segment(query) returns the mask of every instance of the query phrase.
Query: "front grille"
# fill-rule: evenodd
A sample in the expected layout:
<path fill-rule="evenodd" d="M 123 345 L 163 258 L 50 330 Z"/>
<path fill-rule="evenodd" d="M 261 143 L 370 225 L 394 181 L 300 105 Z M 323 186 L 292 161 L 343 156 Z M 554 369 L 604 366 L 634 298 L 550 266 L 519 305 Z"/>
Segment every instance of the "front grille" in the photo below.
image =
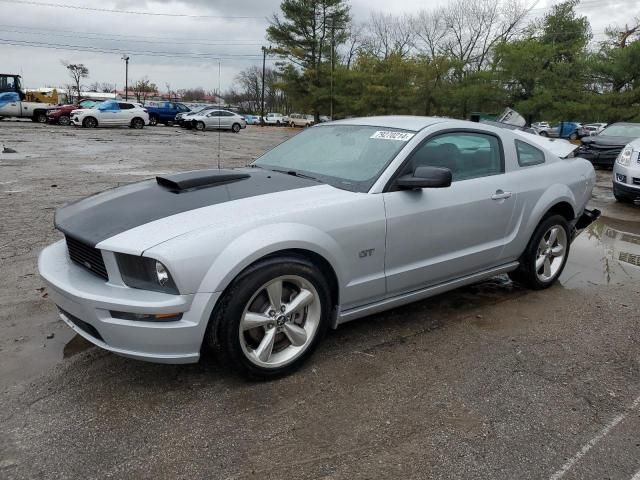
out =
<path fill-rule="evenodd" d="M 66 236 L 66 241 L 69 255 L 71 260 L 77 264 L 106 280 L 108 280 L 108 276 L 101 251 L 71 237 Z"/>
<path fill-rule="evenodd" d="M 99 340 L 104 341 L 103 337 L 101 335 L 95 327 L 64 310 L 58 306 L 58 308 L 63 315 L 72 323 L 77 327 L 86 333 Z"/>

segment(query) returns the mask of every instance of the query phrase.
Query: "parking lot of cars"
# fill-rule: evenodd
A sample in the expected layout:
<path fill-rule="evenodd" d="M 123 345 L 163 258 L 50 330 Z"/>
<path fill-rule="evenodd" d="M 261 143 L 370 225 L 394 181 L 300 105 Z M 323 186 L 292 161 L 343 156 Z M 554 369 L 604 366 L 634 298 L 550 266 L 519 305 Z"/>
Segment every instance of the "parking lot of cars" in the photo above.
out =
<path fill-rule="evenodd" d="M 285 478 L 294 468 L 298 478 L 424 478 L 427 471 L 430 478 L 632 478 L 639 470 L 640 386 L 638 347 L 640 340 L 640 219 L 637 205 L 615 202 L 612 184 L 612 170 L 600 169 L 590 205 L 603 211 L 601 218 L 573 241 L 567 266 L 558 284 L 543 292 L 528 292 L 501 275 L 463 289 L 346 324 L 328 336 L 312 361 L 295 375 L 274 382 L 247 384 L 222 368 L 209 356 L 191 366 L 154 365 L 125 359 L 89 346 L 61 322 L 36 271 L 36 256 L 44 246 L 61 237 L 52 224 L 56 207 L 111 187 L 173 172 L 215 167 L 219 150 L 223 167 L 239 167 L 300 130 L 249 126 L 239 135 L 208 135 L 178 128 L 104 129 L 50 127 L 27 121 L 5 121 L 0 124 L 0 142 L 15 153 L 0 153 L 0 210 L 4 225 L 0 232 L 0 390 L 0 478 L 152 477 L 159 478 Z M 628 154 L 629 166 L 638 159 L 636 146 Z"/>

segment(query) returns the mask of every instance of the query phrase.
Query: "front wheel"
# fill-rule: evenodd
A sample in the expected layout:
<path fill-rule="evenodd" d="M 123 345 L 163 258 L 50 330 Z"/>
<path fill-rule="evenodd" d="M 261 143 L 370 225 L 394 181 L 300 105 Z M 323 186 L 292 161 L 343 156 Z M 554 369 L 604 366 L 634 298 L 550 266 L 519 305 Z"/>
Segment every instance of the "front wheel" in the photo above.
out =
<path fill-rule="evenodd" d="M 196 130 L 200 131 L 204 131 L 205 130 L 205 126 L 204 122 L 200 121 L 198 121 L 195 125 Z"/>
<path fill-rule="evenodd" d="M 236 123 L 234 123 L 231 128 L 234 134 L 239 132 L 241 128 L 240 124 Z"/>
<path fill-rule="evenodd" d="M 548 133 L 545 131 L 543 131 L 539 133 L 539 136 L 548 137 Z"/>
<path fill-rule="evenodd" d="M 59 125 L 66 126 L 70 125 L 71 121 L 70 122 L 70 117 L 67 115 L 63 115 L 59 117 L 58 121 Z"/>
<path fill-rule="evenodd" d="M 156 126 L 158 122 L 158 118 L 154 115 L 151 115 L 149 119 L 149 125 L 152 126 Z"/>
<path fill-rule="evenodd" d="M 84 119 L 82 125 L 86 128 L 96 128 L 98 124 L 97 120 L 95 118 L 91 117 L 88 117 Z"/>
<path fill-rule="evenodd" d="M 229 287 L 212 319 L 212 328 L 217 328 L 218 335 L 208 334 L 209 342 L 216 338 L 214 347 L 223 361 L 240 373 L 251 378 L 269 379 L 285 375 L 297 369 L 312 353 L 326 332 L 330 321 L 331 303 L 328 285 L 323 275 L 311 262 L 295 257 L 273 257 L 246 269 Z"/>
<path fill-rule="evenodd" d="M 550 287 L 558 278 L 561 274 L 568 258 L 570 247 L 570 235 L 569 224 L 563 216 L 557 215 L 552 215 L 545 218 L 537 227 L 525 251 L 520 260 L 520 265 L 517 270 L 509 273 L 510 278 L 515 281 L 536 290 Z"/>

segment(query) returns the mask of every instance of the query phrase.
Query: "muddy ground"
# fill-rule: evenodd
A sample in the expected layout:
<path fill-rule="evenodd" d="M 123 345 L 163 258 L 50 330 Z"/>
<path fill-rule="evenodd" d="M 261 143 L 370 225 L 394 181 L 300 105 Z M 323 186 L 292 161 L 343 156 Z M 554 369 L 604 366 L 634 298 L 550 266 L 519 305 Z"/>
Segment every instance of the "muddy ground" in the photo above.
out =
<path fill-rule="evenodd" d="M 18 152 L 0 156 L 0 478 L 306 478 L 363 479 L 367 478 L 632 479 L 640 470 L 640 207 L 616 204 L 611 196 L 610 171 L 599 171 L 592 205 L 603 210 L 603 217 L 574 241 L 570 260 L 559 284 L 543 292 L 525 291 L 502 277 L 348 324 L 331 333 L 308 364 L 291 377 L 268 383 L 247 383 L 220 369 L 211 358 L 186 366 L 156 365 L 125 359 L 87 345 L 59 320 L 35 271 L 38 250 L 60 236 L 52 227 L 54 208 L 92 193 L 159 173 L 216 166 L 219 151 L 222 166 L 242 166 L 261 152 L 294 133 L 288 129 L 250 127 L 239 134 L 187 131 L 171 128 L 87 130 L 0 121 L 0 143 Z"/>

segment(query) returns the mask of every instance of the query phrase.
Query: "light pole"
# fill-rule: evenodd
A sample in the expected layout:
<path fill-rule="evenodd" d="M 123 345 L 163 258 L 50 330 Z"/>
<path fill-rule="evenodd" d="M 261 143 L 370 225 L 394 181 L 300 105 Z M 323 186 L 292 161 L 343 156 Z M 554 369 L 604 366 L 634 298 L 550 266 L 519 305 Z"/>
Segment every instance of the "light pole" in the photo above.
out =
<path fill-rule="evenodd" d="M 125 61 L 125 100 L 128 100 L 128 65 L 130 57 L 126 55 L 122 55 L 121 59 Z"/>
<path fill-rule="evenodd" d="M 267 53 L 271 51 L 271 47 L 266 47 L 262 46 L 263 56 L 262 77 L 261 100 L 261 126 L 264 126 L 264 118 L 265 114 L 264 109 L 265 104 L 264 100 L 265 90 L 265 73 L 266 57 Z"/>

